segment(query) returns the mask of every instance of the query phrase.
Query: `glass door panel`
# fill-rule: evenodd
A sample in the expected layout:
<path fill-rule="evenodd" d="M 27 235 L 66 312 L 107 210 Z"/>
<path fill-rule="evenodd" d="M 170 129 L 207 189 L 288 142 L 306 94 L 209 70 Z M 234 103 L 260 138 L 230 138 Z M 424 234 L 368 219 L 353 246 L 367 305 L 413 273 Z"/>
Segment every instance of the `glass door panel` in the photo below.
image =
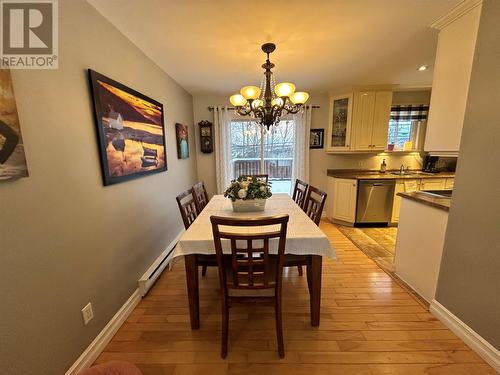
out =
<path fill-rule="evenodd" d="M 262 170 L 262 136 L 260 127 L 254 122 L 246 120 L 238 121 L 236 120 L 231 122 L 231 149 L 232 159 L 231 161 L 233 174 L 232 179 L 237 179 L 239 176 L 244 175 L 260 174 Z"/>
<path fill-rule="evenodd" d="M 272 191 L 275 193 L 290 193 L 292 186 L 292 172 L 295 142 L 295 128 L 293 120 L 283 120 L 269 131 L 250 120 L 233 120 L 231 124 L 231 161 L 232 179 L 235 179 L 242 175 L 267 174 L 272 185 Z"/>
<path fill-rule="evenodd" d="M 352 102 L 352 94 L 347 95 L 337 96 L 331 99 L 330 106 L 330 113 L 329 134 L 327 142 L 327 151 L 344 150 L 348 150 L 349 148 L 351 122 Z"/>
<path fill-rule="evenodd" d="M 295 128 L 293 120 L 282 120 L 277 126 L 273 126 L 270 131 L 265 131 L 263 136 L 264 144 L 263 153 L 264 173 L 269 175 L 269 179 L 272 184 L 272 191 L 276 193 L 290 193 L 292 186 L 292 174 L 295 140 Z"/>

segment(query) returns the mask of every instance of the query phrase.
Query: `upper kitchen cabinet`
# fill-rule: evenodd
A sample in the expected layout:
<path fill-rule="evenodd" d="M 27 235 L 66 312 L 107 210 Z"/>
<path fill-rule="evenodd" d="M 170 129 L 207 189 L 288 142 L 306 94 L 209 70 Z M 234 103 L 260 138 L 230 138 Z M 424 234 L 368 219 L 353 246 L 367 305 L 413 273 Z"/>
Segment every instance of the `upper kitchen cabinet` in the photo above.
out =
<path fill-rule="evenodd" d="M 353 96 L 351 92 L 350 94 L 334 96 L 330 100 L 330 113 L 329 117 L 330 121 L 327 131 L 327 138 L 326 151 L 328 152 L 343 151 L 350 151 L 351 122 L 353 101 Z"/>
<path fill-rule="evenodd" d="M 392 98 L 392 91 L 359 91 L 349 94 L 336 96 L 331 99 L 330 104 L 330 117 L 327 136 L 328 141 L 326 151 L 331 153 L 340 152 L 346 152 L 369 151 L 375 152 L 384 151 L 387 145 L 388 129 Z"/>
<path fill-rule="evenodd" d="M 434 154 L 453 155 L 458 153 L 459 149 L 472 66 L 481 10 L 481 0 L 465 1 L 455 8 L 448 14 L 436 21 L 432 26 L 440 30 L 437 47 L 429 115 L 425 141 L 424 150 Z"/>

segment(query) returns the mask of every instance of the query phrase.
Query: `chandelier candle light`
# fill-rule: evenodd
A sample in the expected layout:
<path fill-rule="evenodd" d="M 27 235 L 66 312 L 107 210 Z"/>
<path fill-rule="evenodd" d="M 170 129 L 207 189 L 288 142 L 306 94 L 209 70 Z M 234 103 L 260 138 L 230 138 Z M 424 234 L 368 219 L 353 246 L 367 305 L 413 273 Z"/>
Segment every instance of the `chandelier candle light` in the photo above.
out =
<path fill-rule="evenodd" d="M 282 115 L 288 113 L 295 114 L 300 110 L 309 97 L 308 92 L 296 92 L 294 84 L 285 82 L 275 85 L 272 71 L 270 70 L 276 66 L 269 61 L 269 56 L 276 48 L 275 44 L 271 43 L 264 43 L 261 48 L 267 56 L 266 62 L 261 66 L 265 71 L 263 80 L 260 88 L 256 86 L 246 86 L 241 89 L 239 94 L 231 95 L 230 100 L 231 104 L 235 106 L 238 114 L 242 116 L 251 116 L 256 119 L 260 125 L 265 125 L 268 131 L 271 126 L 278 124 Z"/>

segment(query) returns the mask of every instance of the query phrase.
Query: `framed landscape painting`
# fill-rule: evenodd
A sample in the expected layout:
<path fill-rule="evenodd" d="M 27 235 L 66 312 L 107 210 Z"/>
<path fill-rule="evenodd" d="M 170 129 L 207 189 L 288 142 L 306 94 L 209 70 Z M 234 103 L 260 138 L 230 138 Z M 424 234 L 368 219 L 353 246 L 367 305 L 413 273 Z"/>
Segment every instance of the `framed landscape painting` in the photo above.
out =
<path fill-rule="evenodd" d="M 14 93 L 10 70 L 6 69 L 0 69 L 0 180 L 4 180 L 15 179 L 23 177 L 28 177 L 28 170 L 24 151 L 24 147 Z"/>
<path fill-rule="evenodd" d="M 90 69 L 88 69 L 94 107 L 95 122 L 97 129 L 99 148 L 104 185 L 109 185 L 167 170 L 166 146 L 164 124 L 164 112 L 162 104 L 130 88 Z"/>
<path fill-rule="evenodd" d="M 175 126 L 176 130 L 177 150 L 178 155 L 178 159 L 185 159 L 189 158 L 189 151 L 188 130 L 188 126 L 177 123 Z"/>

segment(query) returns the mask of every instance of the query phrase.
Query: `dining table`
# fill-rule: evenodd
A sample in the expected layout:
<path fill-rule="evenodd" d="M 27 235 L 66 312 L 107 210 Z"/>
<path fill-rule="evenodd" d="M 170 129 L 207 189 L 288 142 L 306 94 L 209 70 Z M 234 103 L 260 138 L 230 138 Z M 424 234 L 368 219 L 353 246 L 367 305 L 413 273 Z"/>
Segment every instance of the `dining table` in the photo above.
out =
<path fill-rule="evenodd" d="M 231 201 L 222 195 L 214 195 L 198 216 L 180 238 L 175 249 L 174 257 L 184 256 L 191 328 L 196 329 L 200 328 L 199 307 L 199 281 L 197 261 L 197 255 L 216 255 L 210 218 L 212 216 L 220 216 L 238 218 L 251 218 L 266 217 L 285 214 L 289 215 L 285 252 L 285 265 L 288 259 L 305 259 L 307 267 L 307 279 L 310 295 L 311 326 L 319 326 L 320 322 L 321 289 L 322 267 L 322 257 L 336 259 L 335 250 L 325 233 L 315 224 L 303 210 L 288 194 L 276 193 L 266 200 L 265 210 L 257 212 L 233 212 Z M 237 229 L 245 233 L 252 231 L 259 231 L 259 227 L 241 227 Z M 270 254 L 277 253 L 277 243 L 270 243 Z M 228 243 L 223 244 L 223 253 L 231 253 Z"/>

